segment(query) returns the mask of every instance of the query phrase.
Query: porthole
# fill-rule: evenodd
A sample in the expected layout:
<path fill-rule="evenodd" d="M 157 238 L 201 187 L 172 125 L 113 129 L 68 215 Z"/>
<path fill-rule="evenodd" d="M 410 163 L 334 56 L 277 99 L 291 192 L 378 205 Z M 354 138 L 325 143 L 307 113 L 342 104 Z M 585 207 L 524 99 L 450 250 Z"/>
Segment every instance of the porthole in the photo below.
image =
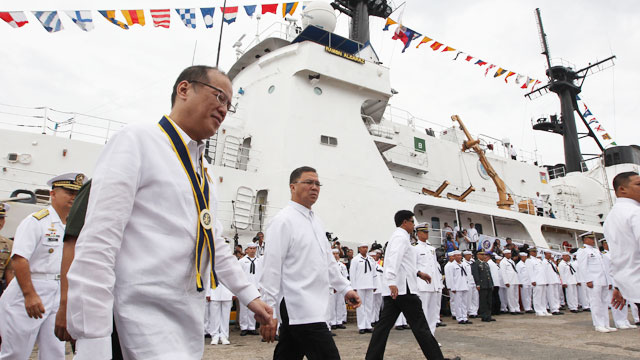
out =
<path fill-rule="evenodd" d="M 323 92 L 321 88 L 317 87 L 314 87 L 314 93 L 317 95 L 322 95 Z"/>
<path fill-rule="evenodd" d="M 268 93 L 270 94 L 274 92 L 275 91 L 275 87 L 276 86 L 272 85 L 268 88 Z"/>

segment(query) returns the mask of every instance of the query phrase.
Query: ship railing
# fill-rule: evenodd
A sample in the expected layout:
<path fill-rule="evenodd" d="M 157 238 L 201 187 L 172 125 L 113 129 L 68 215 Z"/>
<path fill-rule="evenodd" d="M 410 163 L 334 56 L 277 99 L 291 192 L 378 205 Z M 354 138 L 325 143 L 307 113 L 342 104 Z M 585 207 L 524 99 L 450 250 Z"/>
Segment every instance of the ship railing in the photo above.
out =
<path fill-rule="evenodd" d="M 490 153 L 498 156 L 502 158 L 511 160 L 510 150 L 510 146 L 512 144 L 485 134 L 478 134 L 477 139 L 481 141 L 479 142 L 486 147 L 489 144 L 493 145 L 492 150 L 487 148 Z M 520 148 L 516 148 L 516 154 L 517 161 L 528 163 L 536 165 L 540 163 L 540 158 L 537 154 L 537 150 L 531 151 Z"/>
<path fill-rule="evenodd" d="M 243 54 L 256 45 L 261 41 L 265 39 L 274 37 L 286 40 L 291 40 L 292 38 L 290 34 L 293 25 L 288 24 L 280 22 L 275 22 L 270 25 L 255 35 L 253 39 L 244 49 L 242 52 Z"/>
<path fill-rule="evenodd" d="M 0 122 L 5 128 L 18 128 L 32 132 L 38 132 L 59 137 L 68 137 L 66 138 L 93 142 L 106 143 L 109 138 L 115 133 L 124 127 L 126 123 L 106 118 L 79 113 L 62 111 L 46 107 L 36 107 L 32 108 L 9 105 L 1 105 L 12 108 L 8 111 L 0 111 L 3 115 L 3 121 Z"/>

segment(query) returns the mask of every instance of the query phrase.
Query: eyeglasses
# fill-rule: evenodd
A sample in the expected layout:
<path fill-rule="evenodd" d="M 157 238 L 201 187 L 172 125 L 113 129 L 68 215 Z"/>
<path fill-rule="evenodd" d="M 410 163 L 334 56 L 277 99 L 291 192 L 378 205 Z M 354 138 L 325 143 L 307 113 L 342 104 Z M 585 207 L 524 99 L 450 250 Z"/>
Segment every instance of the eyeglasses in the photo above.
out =
<path fill-rule="evenodd" d="M 217 97 L 216 95 L 218 101 L 221 105 L 226 106 L 228 112 L 233 113 L 237 112 L 236 111 L 236 107 L 232 105 L 230 100 L 224 92 L 220 89 L 216 87 L 206 83 L 196 80 L 187 80 L 188 82 L 193 83 L 197 83 L 201 85 L 205 86 L 217 91 L 218 92 Z"/>
<path fill-rule="evenodd" d="M 294 183 L 299 183 L 304 184 L 310 186 L 314 185 L 318 187 L 320 187 L 323 185 L 318 181 L 307 180 L 303 181 L 299 181 Z"/>

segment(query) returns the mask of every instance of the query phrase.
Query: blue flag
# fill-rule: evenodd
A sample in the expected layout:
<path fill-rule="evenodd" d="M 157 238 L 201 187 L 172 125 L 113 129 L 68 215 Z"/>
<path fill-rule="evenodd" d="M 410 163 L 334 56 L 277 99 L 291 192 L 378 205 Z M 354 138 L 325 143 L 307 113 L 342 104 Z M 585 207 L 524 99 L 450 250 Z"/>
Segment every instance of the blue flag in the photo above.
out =
<path fill-rule="evenodd" d="M 252 17 L 256 9 L 256 5 L 245 5 L 244 8 L 248 16 Z"/>
<path fill-rule="evenodd" d="M 201 8 L 201 11 L 206 28 L 212 28 L 213 26 L 213 20 L 214 12 L 215 8 Z"/>

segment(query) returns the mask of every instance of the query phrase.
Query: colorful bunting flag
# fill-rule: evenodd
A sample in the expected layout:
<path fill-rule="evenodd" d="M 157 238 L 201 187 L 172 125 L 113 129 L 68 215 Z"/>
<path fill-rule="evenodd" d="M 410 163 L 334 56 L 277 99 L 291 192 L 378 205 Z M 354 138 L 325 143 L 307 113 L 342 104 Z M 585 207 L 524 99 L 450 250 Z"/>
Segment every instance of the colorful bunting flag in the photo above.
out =
<path fill-rule="evenodd" d="M 25 15 L 22 11 L 16 11 L 12 12 L 0 12 L 0 18 L 10 25 L 10 26 L 14 28 L 18 28 L 23 26 L 28 23 L 28 21 Z"/>
<path fill-rule="evenodd" d="M 528 87 L 534 80 L 528 77 L 527 77 L 526 81 L 521 87 L 521 89 L 527 89 Z"/>
<path fill-rule="evenodd" d="M 49 33 L 56 32 L 64 29 L 60 19 L 58 15 L 57 11 L 33 11 L 34 16 L 38 19 L 43 26 Z"/>
<path fill-rule="evenodd" d="M 442 52 L 454 51 L 457 50 L 451 47 L 447 46 L 446 46 L 445 49 L 442 50 Z"/>
<path fill-rule="evenodd" d="M 109 21 L 123 29 L 127 30 L 129 29 L 128 25 L 116 19 L 115 18 L 115 10 L 101 10 L 98 12 Z"/>
<path fill-rule="evenodd" d="M 485 74 L 485 78 L 488 74 L 488 73 L 491 69 L 496 67 L 497 66 L 493 64 L 489 64 L 491 65 L 486 69 Z"/>
<path fill-rule="evenodd" d="M 592 114 L 590 111 L 590 110 L 587 109 L 585 113 L 584 112 L 583 117 L 585 117 L 585 118 L 593 115 Z"/>
<path fill-rule="evenodd" d="M 213 20 L 215 9 L 216 8 L 201 8 L 201 11 L 206 28 L 212 28 L 213 26 Z"/>
<path fill-rule="evenodd" d="M 476 65 L 483 66 L 487 64 L 488 63 L 482 60 L 479 60 L 475 62 Z"/>
<path fill-rule="evenodd" d="M 420 42 L 416 47 L 417 48 L 419 48 L 419 46 L 425 43 L 427 43 L 431 41 L 432 39 L 428 37 L 424 36 L 422 40 Z"/>
<path fill-rule="evenodd" d="M 80 10 L 78 11 L 65 11 L 66 13 L 78 27 L 82 30 L 87 32 L 93 30 L 94 26 L 90 10 Z"/>
<path fill-rule="evenodd" d="M 537 84 L 541 83 L 541 81 L 537 80 L 535 80 L 534 84 L 532 86 L 532 90 L 534 90 Z"/>
<path fill-rule="evenodd" d="M 494 79 L 496 77 L 498 77 L 502 75 L 506 72 L 507 72 L 507 70 L 502 68 L 499 68 L 494 75 Z"/>
<path fill-rule="evenodd" d="M 144 26 L 145 25 L 145 21 L 144 14 L 143 10 L 122 10 L 122 13 L 126 20 L 128 25 L 131 26 L 135 24 L 140 24 L 138 25 Z"/>
<path fill-rule="evenodd" d="M 236 7 L 225 7 L 221 8 L 223 13 L 223 21 L 228 24 L 230 24 L 236 21 L 238 10 L 238 6 L 234 6 Z"/>
<path fill-rule="evenodd" d="M 511 71 L 510 70 L 504 80 L 506 84 L 507 82 L 508 84 L 508 78 L 516 73 L 513 72 Z"/>
<path fill-rule="evenodd" d="M 176 9 L 176 11 L 181 18 L 185 26 L 189 28 L 195 29 L 196 27 L 196 16 L 195 9 L 193 8 L 184 8 L 182 9 Z"/>
<path fill-rule="evenodd" d="M 433 51 L 437 51 L 443 44 L 436 41 L 434 43 L 429 46 L 431 47 Z"/>
<path fill-rule="evenodd" d="M 610 135 L 607 133 L 606 133 L 602 135 L 602 138 L 605 140 L 610 140 L 612 139 Z"/>
<path fill-rule="evenodd" d="M 401 40 L 405 45 L 402 51 L 404 53 L 412 41 L 421 35 L 413 30 L 408 28 L 404 26 L 398 26 L 398 28 L 396 29 L 392 39 L 396 40 L 397 39 Z"/>
<path fill-rule="evenodd" d="M 393 25 L 398 23 L 390 18 L 387 18 L 386 21 L 385 25 L 383 29 L 383 31 L 387 31 L 389 30 L 389 26 Z"/>
<path fill-rule="evenodd" d="M 256 9 L 257 5 L 245 5 L 244 8 L 248 16 L 252 17 Z"/>
<path fill-rule="evenodd" d="M 473 58 L 473 56 L 468 55 L 467 57 L 466 55 L 465 61 L 470 62 Z"/>
<path fill-rule="evenodd" d="M 150 12 L 153 20 L 154 26 L 154 27 L 158 27 L 169 28 L 170 26 L 170 9 L 151 9 Z"/>
<path fill-rule="evenodd" d="M 524 77 L 523 75 L 519 74 L 517 74 L 515 81 L 516 84 L 521 84 L 522 80 Z"/>
<path fill-rule="evenodd" d="M 292 15 L 293 15 L 298 5 L 298 2 L 290 2 L 288 3 L 283 3 L 282 7 L 283 19 L 287 14 Z"/>
<path fill-rule="evenodd" d="M 262 6 L 261 4 L 262 14 L 271 13 L 276 14 L 278 4 L 263 4 Z"/>

